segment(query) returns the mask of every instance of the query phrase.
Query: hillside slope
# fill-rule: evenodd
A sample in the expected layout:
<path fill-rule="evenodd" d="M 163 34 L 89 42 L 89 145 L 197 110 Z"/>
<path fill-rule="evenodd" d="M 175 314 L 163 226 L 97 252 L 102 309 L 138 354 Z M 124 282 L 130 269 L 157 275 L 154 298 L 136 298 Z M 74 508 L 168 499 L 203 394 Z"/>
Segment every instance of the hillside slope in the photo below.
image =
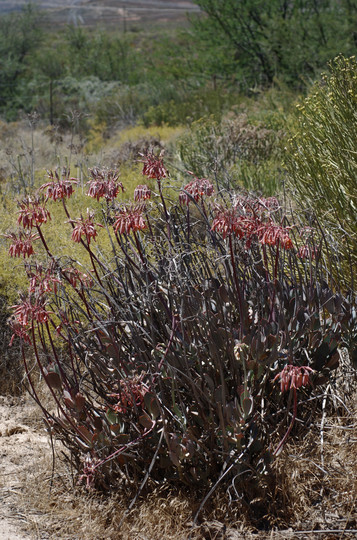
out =
<path fill-rule="evenodd" d="M 125 25 L 155 22 L 170 22 L 185 21 L 187 13 L 198 12 L 199 8 L 190 0 L 141 0 L 62 0 L 58 1 L 52 0 L 38 0 L 34 3 L 43 11 L 47 23 L 83 25 L 90 26 L 97 24 Z M 20 10 L 27 4 L 28 0 L 1 0 L 0 5 L 0 15 Z"/>

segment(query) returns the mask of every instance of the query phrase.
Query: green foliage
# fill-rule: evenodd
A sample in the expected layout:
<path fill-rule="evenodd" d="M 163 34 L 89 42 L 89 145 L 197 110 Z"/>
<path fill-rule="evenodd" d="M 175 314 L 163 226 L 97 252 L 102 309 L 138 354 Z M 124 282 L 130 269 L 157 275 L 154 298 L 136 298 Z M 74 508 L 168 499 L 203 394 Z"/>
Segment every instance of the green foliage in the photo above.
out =
<path fill-rule="evenodd" d="M 115 86 L 112 91 L 108 95 L 104 95 L 97 105 L 95 112 L 95 121 L 101 124 L 106 124 L 108 131 L 111 131 L 114 127 L 132 125 L 146 112 L 153 103 L 157 104 L 160 100 L 161 90 L 146 83 L 141 83 L 135 86 L 123 85 Z M 167 85 L 162 91 L 168 93 L 172 91 Z"/>
<path fill-rule="evenodd" d="M 23 77 L 26 76 L 26 72 L 28 65 L 29 56 L 39 46 L 42 37 L 42 33 L 39 27 L 39 17 L 38 13 L 33 6 L 29 4 L 21 12 L 8 15 L 0 18 L 0 112 L 4 113 L 7 120 L 11 120 L 16 116 L 16 112 L 19 107 L 25 107 L 29 96 L 27 89 L 22 84 Z"/>
<path fill-rule="evenodd" d="M 7 114 L 16 114 L 16 110 L 23 109 L 27 112 L 36 109 L 48 116 L 52 122 L 60 120 L 72 110 L 76 109 L 84 113 L 93 113 L 93 100 L 103 99 L 109 94 L 108 89 L 121 84 L 135 84 L 139 82 L 141 61 L 137 50 L 127 37 L 108 33 L 100 30 L 90 31 L 80 28 L 69 27 L 66 32 L 59 32 L 55 37 L 40 28 L 37 13 L 30 6 L 19 15 L 0 18 L 0 50 L 2 62 L 0 81 L 0 110 L 6 108 Z"/>
<path fill-rule="evenodd" d="M 305 100 L 297 108 L 297 121 L 285 160 L 293 196 L 305 207 L 316 213 L 323 224 L 327 235 L 331 232 L 340 238 L 334 249 L 352 255 L 357 262 L 357 202 L 356 198 L 357 186 L 357 125 L 356 121 L 357 99 L 357 65 L 355 57 L 347 58 L 339 56 L 330 65 L 330 71 L 322 77 L 322 81 L 314 86 Z"/>
<path fill-rule="evenodd" d="M 113 90 L 106 95 L 103 91 L 103 97 L 92 110 L 98 123 L 106 123 L 109 131 L 114 127 L 139 123 L 146 127 L 167 125 L 173 127 L 181 125 L 188 125 L 202 117 L 212 115 L 219 119 L 225 112 L 242 101 L 242 97 L 231 91 L 223 88 L 219 90 L 205 87 L 199 87 L 195 89 L 188 88 L 184 82 L 175 83 L 161 80 L 160 83 L 143 82 L 136 85 L 112 85 Z"/>
<path fill-rule="evenodd" d="M 216 62 L 216 56 L 214 52 L 218 44 L 229 54 L 230 66 L 228 73 L 236 72 L 237 78 L 245 80 L 246 85 L 272 83 L 276 76 L 283 77 L 286 82 L 295 86 L 303 86 L 305 78 L 314 77 L 330 58 L 341 52 L 349 54 L 356 50 L 355 31 L 357 16 L 357 7 L 355 2 L 334 0 L 308 0 L 291 2 L 276 0 L 267 1 L 263 0 L 195 0 L 207 17 L 199 17 L 193 20 L 198 40 L 203 40 Z M 220 67 L 216 65 L 217 73 L 222 73 Z"/>
<path fill-rule="evenodd" d="M 69 128 L 66 119 L 73 110 L 81 112 L 82 116 L 96 113 L 98 103 L 112 95 L 123 85 L 136 82 L 136 74 L 131 81 L 131 73 L 137 74 L 138 61 L 135 48 L 131 47 L 127 39 L 107 34 L 101 31 L 90 32 L 81 28 L 74 28 L 70 27 L 65 34 L 58 34 L 55 43 L 46 43 L 46 48 L 39 48 L 31 59 L 31 79 L 26 83 L 33 94 L 31 103 L 34 108 L 50 118 L 52 124 L 55 120 L 62 127 Z M 85 121 L 82 126 L 82 131 L 87 127 Z M 120 95 L 115 98 L 120 100 Z"/>
<path fill-rule="evenodd" d="M 165 124 L 170 126 L 189 125 L 193 122 L 205 117 L 213 116 L 218 119 L 232 107 L 237 106 L 243 98 L 235 92 L 224 88 L 216 89 L 209 87 L 202 87 L 194 90 L 181 87 L 173 86 L 174 92 L 174 96 L 162 96 L 157 105 L 151 105 L 142 116 L 142 121 L 145 126 L 156 125 L 160 126 Z"/>
<path fill-rule="evenodd" d="M 256 92 L 257 86 L 284 82 L 291 86 L 300 86 L 312 79 L 328 59 L 340 51 L 353 52 L 355 45 L 353 34 L 356 12 L 355 3 L 329 0 L 296 2 L 249 0 L 221 2 L 217 0 L 200 0 L 199 4 L 209 17 L 199 16 L 193 27 L 184 30 L 177 28 L 170 32 L 151 28 L 141 33 L 121 32 L 70 26 L 57 32 L 49 32 L 39 24 L 37 12 L 31 7 L 19 14 L 0 18 L 0 111 L 9 119 L 15 119 L 19 111 L 30 112 L 36 110 L 52 123 L 68 129 L 67 119 L 75 109 L 85 116 L 93 116 L 99 124 L 106 123 L 110 129 L 115 125 L 126 125 L 141 121 L 146 125 L 176 125 L 189 123 L 205 116 L 214 115 L 217 119 L 241 99 L 239 95 Z M 84 121 L 81 128 L 85 133 L 90 124 Z"/>
<path fill-rule="evenodd" d="M 214 176 L 222 187 L 226 188 L 239 186 L 269 195 L 276 193 L 281 189 L 280 156 L 280 142 L 283 136 L 282 130 L 267 129 L 261 122 L 254 124 L 250 122 L 246 114 L 230 114 L 220 122 L 212 118 L 199 120 L 193 123 L 190 130 L 178 140 L 178 150 L 180 162 L 186 169 L 195 171 L 200 176 Z"/>
<path fill-rule="evenodd" d="M 42 86 L 41 97 L 37 94 L 35 98 L 35 102 L 37 111 L 44 116 L 48 116 L 52 124 L 55 119 L 57 125 L 63 130 L 71 127 L 73 112 L 78 113 L 80 120 L 80 129 L 81 133 L 87 133 L 89 128 L 89 117 L 97 113 L 97 108 L 101 106 L 102 101 L 113 94 L 119 85 L 116 81 L 112 81 L 104 82 L 95 76 L 85 77 L 79 79 L 68 75 L 56 80 L 48 81 Z M 37 81 L 29 82 L 29 88 L 35 88 Z M 97 114 L 98 122 L 101 120 L 101 115 Z"/>
<path fill-rule="evenodd" d="M 103 81 L 120 81 L 124 84 L 136 81 L 131 81 L 133 72 L 137 77 L 137 69 L 136 64 L 140 61 L 137 56 L 136 51 L 131 45 L 131 43 L 125 35 L 112 34 L 103 30 L 98 30 L 94 32 L 78 27 L 70 27 L 67 29 L 66 36 L 67 53 L 69 56 L 67 65 L 70 74 L 78 78 L 86 77 L 89 75 L 96 77 Z"/>

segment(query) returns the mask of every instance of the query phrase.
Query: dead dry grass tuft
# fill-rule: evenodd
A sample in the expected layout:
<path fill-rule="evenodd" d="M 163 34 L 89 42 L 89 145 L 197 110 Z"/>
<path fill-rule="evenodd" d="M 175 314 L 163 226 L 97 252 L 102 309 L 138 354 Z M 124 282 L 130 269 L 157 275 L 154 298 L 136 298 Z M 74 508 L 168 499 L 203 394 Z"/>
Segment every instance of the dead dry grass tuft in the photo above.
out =
<path fill-rule="evenodd" d="M 285 508 L 289 510 L 292 520 L 288 525 L 298 531 L 315 531 L 310 534 L 325 538 L 347 538 L 351 534 L 357 537 L 357 409 L 356 375 L 354 372 L 354 385 L 349 381 L 349 398 L 343 403 L 337 391 L 346 392 L 346 388 L 333 388 L 330 384 L 325 390 L 331 402 L 327 412 L 320 419 L 303 440 L 288 445 L 283 453 L 274 465 L 275 475 L 281 480 L 276 484 Z M 330 537 L 328 531 L 335 531 Z"/>

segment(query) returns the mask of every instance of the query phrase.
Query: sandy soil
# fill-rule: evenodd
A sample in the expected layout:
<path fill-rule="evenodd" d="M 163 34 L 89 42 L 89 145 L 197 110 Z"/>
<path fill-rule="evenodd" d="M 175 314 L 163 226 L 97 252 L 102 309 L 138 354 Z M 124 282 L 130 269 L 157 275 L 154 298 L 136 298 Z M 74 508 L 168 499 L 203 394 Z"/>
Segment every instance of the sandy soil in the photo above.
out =
<path fill-rule="evenodd" d="M 33 402 L 27 397 L 16 398 L 0 396 L 0 540 L 28 540 L 35 537 L 25 534 L 29 516 L 24 513 L 21 502 L 22 491 L 28 475 L 36 472 L 36 463 L 48 452 L 49 444 L 48 439 L 40 423 L 39 414 Z M 35 536 L 41 538 L 40 534 Z M 33 520 L 37 516 L 32 516 Z"/>

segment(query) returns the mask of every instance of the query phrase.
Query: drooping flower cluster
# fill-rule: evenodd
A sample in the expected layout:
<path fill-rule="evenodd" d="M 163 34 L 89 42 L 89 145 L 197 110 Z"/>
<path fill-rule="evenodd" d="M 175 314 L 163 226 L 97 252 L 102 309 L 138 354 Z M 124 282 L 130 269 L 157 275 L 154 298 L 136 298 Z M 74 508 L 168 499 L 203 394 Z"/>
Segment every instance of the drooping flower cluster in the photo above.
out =
<path fill-rule="evenodd" d="M 27 274 L 30 279 L 30 285 L 26 296 L 22 295 L 20 303 L 10 307 L 14 313 L 9 324 L 13 333 L 9 345 L 11 346 L 16 336 L 26 343 L 31 344 L 29 333 L 34 322 L 41 324 L 49 322 L 51 312 L 46 309 L 48 301 L 46 298 L 46 293 L 55 290 L 60 280 L 55 277 L 53 273 L 53 262 L 51 262 L 48 268 L 44 269 L 41 264 L 36 264 L 32 267 L 28 262 L 25 266 Z"/>
<path fill-rule="evenodd" d="M 255 200 L 255 203 L 253 207 L 255 212 L 261 215 L 263 212 L 268 211 L 269 213 L 274 212 L 280 209 L 280 204 L 277 198 L 275 197 L 259 197 L 259 198 Z"/>
<path fill-rule="evenodd" d="M 159 180 L 168 176 L 168 172 L 165 167 L 163 163 L 162 154 L 160 154 L 158 158 L 154 153 L 149 153 L 144 156 L 142 161 L 143 163 L 143 167 L 142 174 L 148 178 L 155 179 Z"/>
<path fill-rule="evenodd" d="M 98 472 L 97 466 L 100 462 L 100 460 L 95 458 L 88 453 L 83 464 L 82 473 L 78 479 L 78 484 L 80 485 L 84 482 L 88 490 L 92 489 Z"/>
<path fill-rule="evenodd" d="M 45 268 L 40 264 L 36 263 L 33 268 L 31 265 L 26 266 L 27 275 L 30 280 L 29 291 L 30 293 L 34 293 L 43 294 L 48 292 L 57 291 L 57 285 L 62 281 L 57 277 L 55 276 L 54 269 L 54 265 L 52 261 L 49 266 Z"/>
<path fill-rule="evenodd" d="M 266 245 L 272 246 L 276 246 L 281 245 L 284 249 L 288 250 L 293 248 L 293 244 L 289 234 L 291 227 L 285 227 L 276 224 L 271 221 L 263 223 L 255 232 L 261 244 Z"/>
<path fill-rule="evenodd" d="M 216 215 L 212 223 L 212 230 L 221 233 L 224 239 L 232 234 L 239 238 L 244 238 L 248 241 L 257 228 L 260 223 L 258 220 L 252 218 L 239 215 L 234 207 L 232 208 L 220 208 L 216 213 Z"/>
<path fill-rule="evenodd" d="M 89 245 L 92 239 L 95 241 L 98 233 L 95 227 L 102 227 L 102 224 L 94 223 L 93 218 L 95 213 L 87 210 L 87 218 L 80 217 L 75 220 L 69 220 L 70 223 L 74 225 L 71 237 L 73 241 L 78 243 L 81 242 L 83 235 Z"/>
<path fill-rule="evenodd" d="M 123 192 L 124 188 L 122 183 L 118 181 L 120 174 L 117 170 L 93 168 L 89 169 L 92 179 L 88 182 L 89 186 L 88 195 L 89 196 L 98 200 L 98 202 L 100 198 L 105 198 L 107 200 L 114 200 L 117 196 L 120 190 Z"/>
<path fill-rule="evenodd" d="M 299 236 L 301 237 L 303 244 L 298 248 L 297 255 L 301 260 L 315 260 L 318 256 L 320 251 L 315 244 L 315 230 L 310 226 L 305 226 L 300 228 L 299 232 Z"/>
<path fill-rule="evenodd" d="M 318 254 L 318 252 L 317 248 L 313 248 L 308 245 L 304 245 L 299 248 L 297 255 L 300 259 L 305 260 L 315 260 Z"/>
<path fill-rule="evenodd" d="M 23 299 L 22 303 L 15 305 L 11 307 L 14 311 L 15 318 L 16 322 L 24 327 L 27 327 L 31 321 L 35 321 L 39 323 L 44 323 L 48 322 L 49 318 L 49 313 L 46 309 L 46 300 L 44 296 L 40 294 L 30 295 Z"/>
<path fill-rule="evenodd" d="M 31 340 L 28 333 L 30 329 L 26 326 L 25 326 L 18 321 L 16 317 L 13 317 L 8 323 L 10 328 L 12 332 L 12 335 L 9 344 L 10 348 L 13 344 L 15 337 L 18 337 L 26 343 L 30 345 L 31 344 Z"/>
<path fill-rule="evenodd" d="M 247 216 L 255 217 L 259 217 L 261 219 L 266 215 L 271 216 L 272 213 L 280 209 L 280 205 L 278 200 L 274 197 L 270 197 L 264 198 L 265 197 L 253 198 L 239 194 L 234 197 L 234 204 L 233 206 L 243 214 Z"/>
<path fill-rule="evenodd" d="M 62 273 L 65 278 L 71 285 L 74 289 L 76 289 L 78 283 L 86 287 L 90 287 L 93 285 L 93 281 L 91 277 L 79 271 L 78 269 L 69 267 L 62 270 Z"/>
<path fill-rule="evenodd" d="M 293 249 L 293 244 L 290 235 L 291 227 L 285 227 L 274 222 L 270 216 L 266 217 L 265 213 L 268 208 L 266 199 L 263 206 L 259 200 L 254 204 L 241 199 L 236 202 L 235 206 L 228 208 L 218 207 L 212 225 L 211 229 L 222 234 L 223 238 L 232 235 L 240 239 L 244 239 L 246 243 L 246 247 L 249 248 L 254 237 L 263 245 L 274 246 L 276 247 L 281 246 L 285 249 Z"/>
<path fill-rule="evenodd" d="M 128 234 L 132 231 L 135 232 L 143 230 L 147 227 L 143 215 L 143 211 L 144 209 L 142 205 L 130 205 L 128 206 L 124 206 L 115 217 L 114 228 L 115 233 L 123 234 L 124 233 Z"/>
<path fill-rule="evenodd" d="M 20 208 L 18 220 L 18 224 L 22 225 L 26 229 L 31 229 L 35 226 L 40 226 L 44 223 L 46 223 L 48 219 L 52 219 L 51 218 L 49 211 L 44 207 L 39 198 L 32 199 L 28 196 L 19 203 Z"/>
<path fill-rule="evenodd" d="M 61 200 L 70 198 L 74 191 L 73 185 L 78 183 L 77 179 L 73 178 L 69 178 L 69 173 L 65 168 L 62 172 L 62 177 L 60 177 L 57 170 L 55 172 L 51 171 L 47 171 L 47 175 L 51 181 L 41 186 L 40 190 L 46 190 L 45 199 L 46 201 L 50 198 L 54 200 Z"/>
<path fill-rule="evenodd" d="M 143 201 L 147 200 L 151 198 L 151 192 L 150 188 L 146 185 L 139 185 L 135 188 L 134 193 L 134 200 L 137 201 Z"/>
<path fill-rule="evenodd" d="M 214 188 L 212 184 L 209 179 L 204 178 L 200 179 L 193 174 L 192 172 L 188 171 L 188 173 L 195 177 L 186 185 L 180 193 L 179 200 L 181 205 L 188 205 L 192 199 L 198 202 L 204 196 L 212 196 L 214 192 Z"/>
<path fill-rule="evenodd" d="M 118 413 L 125 414 L 131 409 L 135 407 L 140 408 L 143 406 L 144 401 L 144 397 L 147 392 L 147 387 L 143 383 L 140 377 L 133 377 L 135 378 L 122 380 L 120 383 L 120 392 L 110 395 L 110 397 L 114 397 L 119 401 L 113 406 L 113 410 Z"/>
<path fill-rule="evenodd" d="M 281 372 L 274 378 L 274 382 L 278 380 L 280 381 L 281 392 L 288 391 L 291 389 L 298 389 L 303 386 L 307 386 L 310 382 L 310 375 L 314 370 L 307 366 L 294 366 L 289 364 L 285 366 Z"/>
<path fill-rule="evenodd" d="M 18 257 L 23 256 L 23 258 L 30 257 L 34 252 L 32 242 L 40 238 L 37 234 L 33 234 L 29 231 L 19 231 L 18 235 L 12 232 L 4 235 L 7 238 L 11 239 L 12 243 L 9 248 L 8 252 L 11 257 Z"/>

